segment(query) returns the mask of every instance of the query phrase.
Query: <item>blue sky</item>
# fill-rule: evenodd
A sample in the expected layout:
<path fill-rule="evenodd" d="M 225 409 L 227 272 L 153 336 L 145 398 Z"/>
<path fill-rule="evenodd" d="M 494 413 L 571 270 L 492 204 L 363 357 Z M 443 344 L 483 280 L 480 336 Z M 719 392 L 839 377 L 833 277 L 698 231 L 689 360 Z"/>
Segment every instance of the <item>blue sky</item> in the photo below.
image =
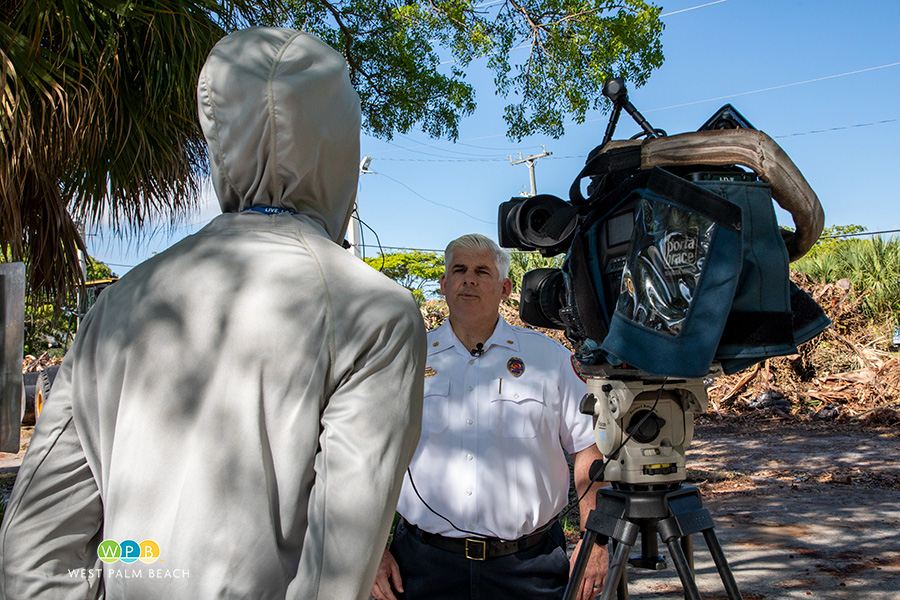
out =
<path fill-rule="evenodd" d="M 870 231 L 900 230 L 898 179 L 900 168 L 900 2 L 893 0 L 674 0 L 661 2 L 664 25 L 663 45 L 666 61 L 642 88 L 629 86 L 629 98 L 653 126 L 674 134 L 698 129 L 722 104 L 732 103 L 754 126 L 773 137 L 798 166 L 820 198 L 828 225 L 860 224 Z M 422 134 L 396 135 L 390 142 L 363 136 L 362 155 L 371 157 L 370 173 L 360 177 L 358 204 L 360 217 L 370 229 L 363 230 L 367 256 L 377 254 L 375 231 L 383 247 L 441 250 L 451 239 L 475 231 L 496 238 L 497 205 L 530 189 L 527 165 L 510 165 L 510 157 L 539 155 L 544 147 L 552 155 L 535 161 L 537 191 L 565 197 L 588 152 L 602 140 L 608 116 L 597 112 L 580 125 L 569 123 L 562 139 L 533 136 L 516 143 L 506 138 L 502 112 L 505 101 L 494 95 L 490 75 L 476 63 L 468 78 L 477 90 L 477 112 L 462 122 L 458 142 L 431 139 Z M 118 275 L 198 229 L 219 212 L 213 197 L 206 206 L 172 230 L 163 226 L 146 232 L 142 239 L 120 242 L 107 233 L 96 232 L 87 239 L 91 256 L 110 265 Z M 624 113 L 614 137 L 627 138 L 640 130 Z M 778 213 L 781 223 L 791 225 L 788 214 Z"/>

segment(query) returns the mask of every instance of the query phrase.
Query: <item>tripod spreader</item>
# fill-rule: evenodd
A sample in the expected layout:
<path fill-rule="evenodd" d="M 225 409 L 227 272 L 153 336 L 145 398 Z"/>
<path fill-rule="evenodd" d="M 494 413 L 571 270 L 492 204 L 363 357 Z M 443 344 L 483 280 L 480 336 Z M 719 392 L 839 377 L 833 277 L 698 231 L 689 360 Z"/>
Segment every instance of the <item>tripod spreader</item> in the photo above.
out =
<path fill-rule="evenodd" d="M 656 534 L 666 545 L 683 586 L 686 600 L 702 600 L 694 578 L 689 535 L 702 533 L 730 600 L 741 600 L 741 596 L 714 531 L 712 519 L 707 509 L 703 508 L 700 493 L 696 487 L 680 485 L 661 490 L 603 488 L 597 494 L 596 508 L 588 515 L 584 540 L 564 596 L 565 600 L 573 600 L 577 594 L 591 550 L 598 536 L 601 544 L 612 540 L 612 552 L 609 571 L 599 600 L 611 600 L 616 592 L 619 600 L 627 600 L 627 580 L 625 569 L 627 564 L 652 568 L 660 568 L 660 558 L 656 556 L 645 556 L 629 561 L 628 554 L 641 534 L 643 551 L 650 549 L 656 554 Z M 647 536 L 653 539 L 648 545 Z"/>

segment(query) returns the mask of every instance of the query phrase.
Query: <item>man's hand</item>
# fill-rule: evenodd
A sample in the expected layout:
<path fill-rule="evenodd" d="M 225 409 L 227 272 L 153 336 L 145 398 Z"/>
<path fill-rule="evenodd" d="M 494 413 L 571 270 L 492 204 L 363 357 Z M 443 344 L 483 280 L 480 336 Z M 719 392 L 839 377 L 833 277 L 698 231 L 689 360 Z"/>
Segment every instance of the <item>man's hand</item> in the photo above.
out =
<path fill-rule="evenodd" d="M 588 515 L 595 508 L 597 491 L 606 484 L 602 483 L 592 483 L 590 477 L 590 466 L 596 460 L 603 460 L 602 455 L 595 444 L 574 454 L 574 469 L 576 489 L 581 499 L 579 505 L 581 524 L 581 528 L 584 529 Z M 591 553 L 579 591 L 576 600 L 591 600 L 600 593 L 608 570 L 608 554 L 606 546 L 598 546 L 591 549 Z M 582 544 L 580 540 L 570 560 L 570 573 Z"/>
<path fill-rule="evenodd" d="M 371 591 L 371 595 L 374 600 L 397 600 L 392 590 L 392 586 L 399 592 L 403 592 L 402 580 L 400 574 L 398 564 L 387 548 L 385 549 L 377 571 L 376 578 Z"/>
<path fill-rule="evenodd" d="M 606 579 L 608 568 L 608 561 L 607 546 L 595 546 L 592 550 L 585 569 L 584 575 L 575 600 L 591 600 L 601 593 L 603 584 Z M 570 560 L 570 576 L 582 546 L 582 541 L 578 542 Z"/>

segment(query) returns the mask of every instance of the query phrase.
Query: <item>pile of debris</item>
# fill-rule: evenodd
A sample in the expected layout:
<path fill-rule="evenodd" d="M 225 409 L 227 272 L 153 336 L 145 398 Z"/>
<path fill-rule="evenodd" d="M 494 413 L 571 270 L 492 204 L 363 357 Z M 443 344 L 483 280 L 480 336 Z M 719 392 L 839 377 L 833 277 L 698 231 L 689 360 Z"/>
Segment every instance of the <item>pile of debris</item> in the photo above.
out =
<path fill-rule="evenodd" d="M 891 329 L 888 324 L 870 322 L 861 309 L 863 294 L 853 293 L 849 280 L 842 280 L 834 284 L 815 284 L 796 272 L 791 279 L 811 295 L 823 308 L 833 324 L 820 335 L 799 347 L 797 354 L 769 359 L 741 372 L 712 380 L 708 390 L 710 398 L 710 416 L 796 420 L 819 422 L 858 422 L 866 425 L 900 427 L 900 355 L 891 344 Z M 447 316 L 446 302 L 434 301 L 427 304 L 422 310 L 428 330 L 440 325 Z M 518 314 L 518 297 L 514 295 L 500 306 L 501 315 L 511 324 L 532 329 L 520 320 Z M 570 347 L 562 331 L 538 329 L 544 333 Z"/>
<path fill-rule="evenodd" d="M 37 357 L 30 355 L 26 355 L 23 360 L 23 373 L 35 372 L 44 370 L 49 366 L 54 366 L 62 364 L 62 357 L 51 357 L 49 352 L 45 352 Z"/>
<path fill-rule="evenodd" d="M 900 427 L 900 356 L 892 346 L 890 324 L 870 322 L 861 309 L 863 294 L 853 293 L 849 280 L 841 280 L 834 284 L 815 284 L 800 274 L 792 274 L 792 279 L 818 302 L 832 321 L 832 326 L 812 340 L 800 346 L 798 354 L 770 359 L 739 373 L 715 380 L 709 389 L 711 410 L 718 414 L 765 415 L 775 418 L 794 418 L 817 421 L 854 421 L 869 425 L 886 425 Z"/>

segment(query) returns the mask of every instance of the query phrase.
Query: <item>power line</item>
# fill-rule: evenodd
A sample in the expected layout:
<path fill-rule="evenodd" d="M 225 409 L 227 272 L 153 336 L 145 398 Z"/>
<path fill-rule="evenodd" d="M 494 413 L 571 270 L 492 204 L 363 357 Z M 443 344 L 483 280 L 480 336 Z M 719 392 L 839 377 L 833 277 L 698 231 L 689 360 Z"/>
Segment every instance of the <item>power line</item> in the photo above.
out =
<path fill-rule="evenodd" d="M 402 182 L 381 172 L 371 172 L 384 177 L 403 187 L 426 202 L 452 210 L 480 222 L 493 225 L 494 221 L 486 221 L 450 205 L 443 204 L 432 200 L 424 196 Z"/>
<path fill-rule="evenodd" d="M 700 5 L 679 10 L 668 13 L 658 15 L 661 18 L 667 17 L 678 14 L 691 11 L 698 9 L 703 8 L 722 3 L 728 0 L 715 0 L 715 1 Z"/>
<path fill-rule="evenodd" d="M 644 111 L 645 112 L 653 112 L 677 108 L 699 104 L 707 102 L 719 101 L 764 92 L 773 91 L 806 84 L 819 82 L 842 77 L 864 73 L 887 68 L 898 66 L 900 62 L 893 63 L 827 76 L 802 81 L 770 87 L 723 96 L 663 107 Z"/>
<path fill-rule="evenodd" d="M 380 246 L 368 245 L 362 245 L 363 248 L 375 248 L 387 250 L 412 251 L 415 252 L 426 252 L 443 253 L 445 249 L 432 249 L 408 247 Z M 514 255 L 522 254 L 531 255 L 540 255 L 540 251 L 526 251 L 510 249 L 506 249 L 507 252 Z"/>
<path fill-rule="evenodd" d="M 837 239 L 851 237 L 855 237 L 870 236 L 894 233 L 900 233 L 900 229 L 895 229 L 893 230 L 888 230 L 872 232 L 866 231 L 862 232 L 852 233 L 837 234 L 825 236 L 821 236 L 820 239 Z"/>
<path fill-rule="evenodd" d="M 449 163 L 497 162 L 506 162 L 507 158 L 505 157 L 483 157 L 479 158 L 470 158 L 466 159 L 458 158 L 445 158 L 423 159 L 388 158 L 382 158 L 379 160 L 398 162 L 426 162 Z"/>
<path fill-rule="evenodd" d="M 851 129 L 882 125 L 900 122 L 900 118 L 891 118 L 882 120 L 807 131 L 776 135 L 770 136 L 774 139 L 778 139 L 833 132 Z M 457 162 L 461 163 L 466 162 L 505 162 L 507 158 L 495 157 L 482 157 L 484 158 L 461 159 L 454 159 L 450 158 L 440 159 L 391 158 L 380 158 L 379 160 L 385 161 L 402 162 L 437 162 L 452 163 Z M 548 157 L 552 160 L 584 159 L 584 156 L 572 155 L 555 155 Z M 594 122 L 598 120 L 593 120 L 588 122 Z"/>
<path fill-rule="evenodd" d="M 899 66 L 900 62 L 886 64 L 812 79 L 811 79 L 727 95 L 656 108 L 646 109 L 644 113 L 656 112 L 744 96 L 808 84 Z M 448 141 L 441 141 L 428 144 L 421 144 L 415 148 L 398 146 L 394 149 L 375 152 L 370 154 L 381 154 L 400 151 L 422 152 L 416 148 L 431 148 L 452 143 Z M 496 134 L 463 140 L 463 142 L 470 142 L 491 139 L 503 138 L 506 134 Z M 585 124 L 606 121 L 606 117 L 593 119 L 587 119 L 581 123 Z M 786 137 L 790 135 L 804 135 L 810 133 L 816 133 L 832 131 L 828 128 L 814 132 L 807 132 L 799 134 L 788 134 L 780 137 Z M 413 159 L 401 159 L 381 158 L 381 160 L 415 160 Z M 889 123 L 895 120 L 887 120 L 882 122 L 876 122 L 871 124 Z M 868 123 L 846 127 L 866 126 Z"/>
<path fill-rule="evenodd" d="M 895 119 L 890 119 L 872 122 L 824 129 L 818 130 L 773 136 L 772 137 L 777 139 L 782 138 L 801 136 L 821 133 L 825 133 L 837 131 L 871 126 L 891 123 L 900 121 L 900 118 L 893 118 Z"/>
<path fill-rule="evenodd" d="M 382 250 L 412 251 L 415 252 L 425 252 L 442 253 L 445 251 L 442 249 L 429 249 L 406 247 L 381 246 L 369 245 L 362 245 L 363 248 L 370 248 Z"/>

